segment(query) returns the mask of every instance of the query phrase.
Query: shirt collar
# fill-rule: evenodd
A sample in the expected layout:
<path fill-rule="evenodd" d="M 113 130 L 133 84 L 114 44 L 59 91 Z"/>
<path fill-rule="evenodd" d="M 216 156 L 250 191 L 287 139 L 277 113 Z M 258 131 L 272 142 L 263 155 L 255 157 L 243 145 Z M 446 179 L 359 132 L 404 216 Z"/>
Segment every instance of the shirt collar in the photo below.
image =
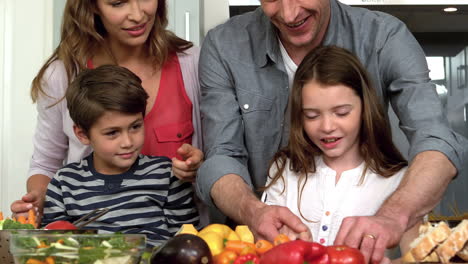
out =
<path fill-rule="evenodd" d="M 330 0 L 330 19 L 326 34 L 323 40 L 323 45 L 328 45 L 331 43 L 337 43 L 337 41 L 336 37 L 340 35 L 338 32 L 339 32 L 340 26 L 340 7 L 338 1 L 334 0 Z"/>
<path fill-rule="evenodd" d="M 279 62 L 280 51 L 279 47 L 277 34 L 277 30 L 268 17 L 264 13 L 260 6 L 255 11 L 255 21 L 249 26 L 257 28 L 253 30 L 249 32 L 258 33 L 258 36 L 253 36 L 253 39 L 257 39 L 259 41 L 253 41 L 254 53 L 254 59 L 257 66 L 262 67 L 266 66 L 269 60 L 275 63 Z M 257 20 L 261 22 L 259 24 Z M 263 39 L 259 39 L 263 37 Z"/>

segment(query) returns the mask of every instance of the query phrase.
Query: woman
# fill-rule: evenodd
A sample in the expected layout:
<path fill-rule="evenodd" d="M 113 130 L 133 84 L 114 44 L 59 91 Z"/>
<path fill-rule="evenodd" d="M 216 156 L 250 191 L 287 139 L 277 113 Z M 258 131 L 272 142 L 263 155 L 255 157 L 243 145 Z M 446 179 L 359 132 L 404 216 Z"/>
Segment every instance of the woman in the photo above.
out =
<path fill-rule="evenodd" d="M 149 96 L 146 112 L 145 123 L 146 137 L 142 153 L 149 155 L 163 155 L 172 158 L 174 173 L 180 178 L 192 181 L 203 157 L 201 146 L 200 121 L 198 102 L 199 93 L 198 76 L 198 51 L 191 43 L 179 38 L 165 29 L 167 25 L 167 9 L 165 0 L 68 0 L 64 10 L 60 45 L 42 67 L 32 83 L 31 95 L 38 108 L 38 122 L 34 138 L 34 152 L 31 160 L 26 195 L 11 205 L 11 209 L 14 214 L 24 213 L 32 208 L 42 212 L 44 195 L 51 177 L 65 164 L 80 160 L 92 151 L 89 147 L 81 144 L 73 134 L 73 122 L 69 115 L 64 97 L 68 85 L 81 70 L 107 64 L 116 64 L 127 68 L 140 77 L 144 88 Z"/>

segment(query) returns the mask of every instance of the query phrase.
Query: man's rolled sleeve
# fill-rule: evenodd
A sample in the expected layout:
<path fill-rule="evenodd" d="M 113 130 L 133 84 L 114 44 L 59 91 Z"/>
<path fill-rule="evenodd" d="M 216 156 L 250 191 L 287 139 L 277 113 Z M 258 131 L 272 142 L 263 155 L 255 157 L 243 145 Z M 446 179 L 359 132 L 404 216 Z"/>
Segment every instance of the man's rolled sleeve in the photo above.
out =
<path fill-rule="evenodd" d="M 416 132 L 411 143 L 411 146 L 409 150 L 409 159 L 411 160 L 418 154 L 425 151 L 438 151 L 444 154 L 452 163 L 456 168 L 459 174 L 463 167 L 463 160 L 465 160 L 467 156 L 468 144 L 468 140 L 444 126 L 438 126 L 440 127 L 435 127 L 425 130 L 420 130 Z"/>
<path fill-rule="evenodd" d="M 245 165 L 242 164 L 237 160 L 231 157 L 224 155 L 215 155 L 206 160 L 199 169 L 196 184 L 197 193 L 202 200 L 210 206 L 216 207 L 211 198 L 211 190 L 215 182 L 225 175 L 230 174 L 235 174 L 241 176 L 248 185 L 252 187 L 252 185 L 249 173 Z"/>
<path fill-rule="evenodd" d="M 392 106 L 400 121 L 400 127 L 407 137 L 410 144 L 409 155 L 410 162 L 418 153 L 426 151 L 438 151 L 447 156 L 460 173 L 463 162 L 467 157 L 466 152 L 468 148 L 468 140 L 451 129 L 445 116 L 434 84 L 430 82 L 429 71 L 423 50 L 404 24 L 393 27 L 380 53 L 380 60 L 383 64 L 383 72 L 386 81 L 391 80 L 388 90 Z"/>

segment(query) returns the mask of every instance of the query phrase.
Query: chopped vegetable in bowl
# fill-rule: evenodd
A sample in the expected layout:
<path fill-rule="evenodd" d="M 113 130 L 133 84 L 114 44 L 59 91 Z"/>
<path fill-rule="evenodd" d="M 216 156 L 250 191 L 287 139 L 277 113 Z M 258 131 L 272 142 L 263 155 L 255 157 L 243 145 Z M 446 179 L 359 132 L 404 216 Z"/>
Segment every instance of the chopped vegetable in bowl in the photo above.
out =
<path fill-rule="evenodd" d="M 145 249 L 146 243 L 146 236 L 141 234 L 41 234 L 35 235 L 13 234 L 10 241 L 10 249 L 15 258 L 17 264 L 35 263 L 40 264 L 52 263 L 59 264 L 105 264 L 109 263 L 116 264 L 135 264 L 139 263 L 141 256 Z"/>

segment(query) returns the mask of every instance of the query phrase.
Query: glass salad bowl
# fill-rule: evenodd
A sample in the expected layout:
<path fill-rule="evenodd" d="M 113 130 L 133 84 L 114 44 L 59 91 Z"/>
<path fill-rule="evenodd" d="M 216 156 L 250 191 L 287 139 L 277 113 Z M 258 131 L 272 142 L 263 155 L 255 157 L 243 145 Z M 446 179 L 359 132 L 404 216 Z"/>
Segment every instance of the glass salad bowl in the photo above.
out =
<path fill-rule="evenodd" d="M 10 240 L 10 250 L 17 264 L 35 263 L 76 264 L 138 264 L 146 247 L 146 236 L 143 234 L 40 234 L 34 235 L 16 234 L 12 234 Z"/>

